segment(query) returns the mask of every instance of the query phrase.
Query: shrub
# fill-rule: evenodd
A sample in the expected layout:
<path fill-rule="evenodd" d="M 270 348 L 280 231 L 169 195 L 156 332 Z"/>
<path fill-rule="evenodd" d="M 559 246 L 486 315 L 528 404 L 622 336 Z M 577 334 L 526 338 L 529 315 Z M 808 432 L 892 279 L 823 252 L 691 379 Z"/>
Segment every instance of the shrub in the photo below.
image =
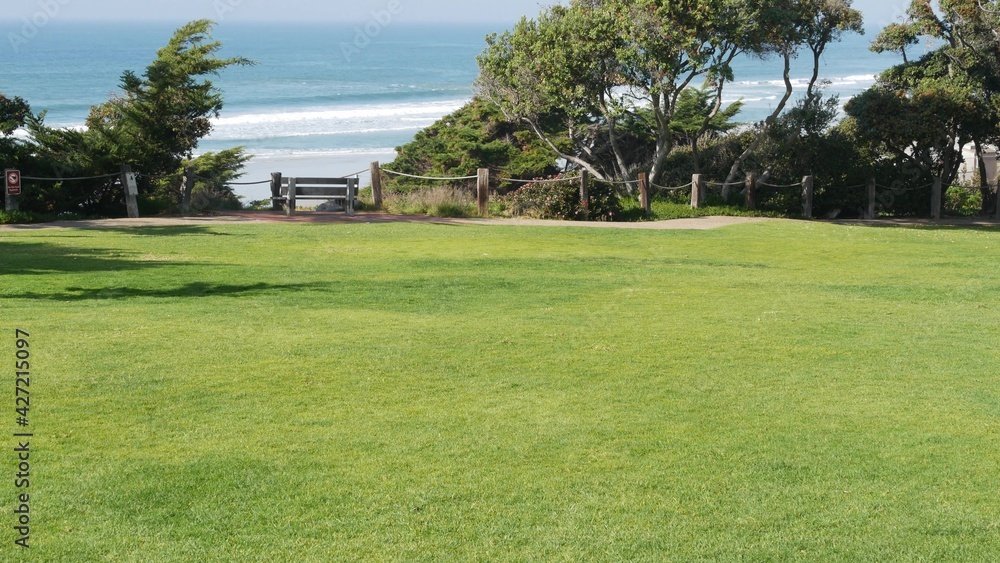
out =
<path fill-rule="evenodd" d="M 0 224 L 21 224 L 34 222 L 34 218 L 32 214 L 20 211 L 11 211 L 11 212 L 0 210 Z"/>
<path fill-rule="evenodd" d="M 503 197 L 502 206 L 510 216 L 521 216 L 542 219 L 573 220 L 595 220 L 610 221 L 622 215 L 622 208 L 618 197 L 612 186 L 598 183 L 591 184 L 589 212 L 582 207 L 578 183 L 568 182 L 537 182 L 526 185 Z"/>
<path fill-rule="evenodd" d="M 946 213 L 964 216 L 973 216 L 979 213 L 982 207 L 982 197 L 979 189 L 970 187 L 958 186 L 950 186 L 945 193 L 943 206 Z"/>

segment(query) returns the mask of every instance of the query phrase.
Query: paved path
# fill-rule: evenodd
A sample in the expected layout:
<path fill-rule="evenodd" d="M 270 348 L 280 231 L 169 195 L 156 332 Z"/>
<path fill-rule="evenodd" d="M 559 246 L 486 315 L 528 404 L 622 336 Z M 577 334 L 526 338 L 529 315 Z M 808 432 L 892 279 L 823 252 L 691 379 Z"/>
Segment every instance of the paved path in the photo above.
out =
<path fill-rule="evenodd" d="M 65 221 L 41 224 L 0 226 L 0 230 L 34 230 L 58 228 L 97 229 L 116 229 L 146 227 L 207 226 L 233 224 L 278 223 L 345 224 L 386 223 L 414 223 L 507 226 L 535 226 L 634 229 L 647 230 L 707 230 L 731 225 L 774 220 L 770 219 L 731 217 L 709 217 L 663 221 L 633 223 L 582 222 L 518 219 L 456 219 L 377 213 L 359 213 L 351 217 L 341 213 L 314 213 L 302 212 L 291 218 L 279 213 L 233 212 L 212 216 L 181 218 L 156 218 Z"/>

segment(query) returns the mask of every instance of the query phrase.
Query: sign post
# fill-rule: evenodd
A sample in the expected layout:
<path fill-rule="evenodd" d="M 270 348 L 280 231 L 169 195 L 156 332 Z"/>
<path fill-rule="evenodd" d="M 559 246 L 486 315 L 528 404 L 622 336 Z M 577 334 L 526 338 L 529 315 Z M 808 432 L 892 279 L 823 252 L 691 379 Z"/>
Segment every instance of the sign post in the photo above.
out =
<path fill-rule="evenodd" d="M 5 170 L 5 183 L 6 187 L 5 194 L 5 199 L 6 203 L 5 208 L 8 212 L 19 210 L 18 198 L 22 193 L 22 189 L 21 174 L 19 170 L 11 169 Z"/>
<path fill-rule="evenodd" d="M 138 190 L 135 173 L 133 173 L 130 165 L 126 164 L 122 166 L 121 177 L 122 184 L 125 188 L 125 192 L 128 216 L 131 219 L 139 218 L 139 213 L 137 201 Z"/>

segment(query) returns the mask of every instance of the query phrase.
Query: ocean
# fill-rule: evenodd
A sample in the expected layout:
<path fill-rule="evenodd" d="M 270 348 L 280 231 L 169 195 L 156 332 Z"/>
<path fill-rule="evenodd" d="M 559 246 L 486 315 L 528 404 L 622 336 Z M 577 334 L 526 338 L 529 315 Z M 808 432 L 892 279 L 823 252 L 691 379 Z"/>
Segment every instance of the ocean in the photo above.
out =
<path fill-rule="evenodd" d="M 476 58 L 484 47 L 486 34 L 505 31 L 502 25 L 391 25 L 367 28 L 351 24 L 256 24 L 224 22 L 216 27 L 215 37 L 223 42 L 222 56 L 241 56 L 257 61 L 255 66 L 230 68 L 211 80 L 225 93 L 225 107 L 210 137 L 201 143 L 201 152 L 243 145 L 256 158 L 247 166 L 245 181 L 265 180 L 271 172 L 302 176 L 342 176 L 364 170 L 371 160 L 392 161 L 395 148 L 411 140 L 417 132 L 469 101 L 478 72 Z M 105 101 L 116 92 L 122 71 L 131 70 L 141 74 L 177 26 L 164 23 L 112 23 L 54 22 L 23 43 L 0 42 L 0 93 L 24 97 L 36 112 L 45 110 L 47 124 L 60 127 L 82 127 L 91 106 Z M 897 62 L 897 56 L 872 54 L 867 48 L 877 31 L 871 31 L 865 36 L 850 35 L 828 49 L 821 74 L 829 83 L 828 92 L 838 94 L 844 102 L 872 84 L 876 74 Z M 747 58 L 735 65 L 736 81 L 727 88 L 726 102 L 742 99 L 746 105 L 738 120 L 748 122 L 762 120 L 778 102 L 784 90 L 780 60 L 763 61 Z M 794 65 L 793 78 L 802 91 L 811 72 L 811 57 L 802 57 Z M 249 187 L 236 190 L 249 200 L 268 197 L 267 188 Z M 19 23 L 0 23 L 0 39 L 18 31 Z"/>

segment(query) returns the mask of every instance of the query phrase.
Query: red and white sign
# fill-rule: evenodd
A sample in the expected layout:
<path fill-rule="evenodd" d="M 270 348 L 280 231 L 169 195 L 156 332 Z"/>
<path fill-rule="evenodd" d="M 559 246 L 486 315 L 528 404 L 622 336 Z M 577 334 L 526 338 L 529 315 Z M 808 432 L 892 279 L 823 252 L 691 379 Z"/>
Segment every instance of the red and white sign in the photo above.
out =
<path fill-rule="evenodd" d="M 21 182 L 21 173 L 17 170 L 9 169 L 5 171 L 6 191 L 7 195 L 14 196 L 20 196 L 22 191 Z"/>

